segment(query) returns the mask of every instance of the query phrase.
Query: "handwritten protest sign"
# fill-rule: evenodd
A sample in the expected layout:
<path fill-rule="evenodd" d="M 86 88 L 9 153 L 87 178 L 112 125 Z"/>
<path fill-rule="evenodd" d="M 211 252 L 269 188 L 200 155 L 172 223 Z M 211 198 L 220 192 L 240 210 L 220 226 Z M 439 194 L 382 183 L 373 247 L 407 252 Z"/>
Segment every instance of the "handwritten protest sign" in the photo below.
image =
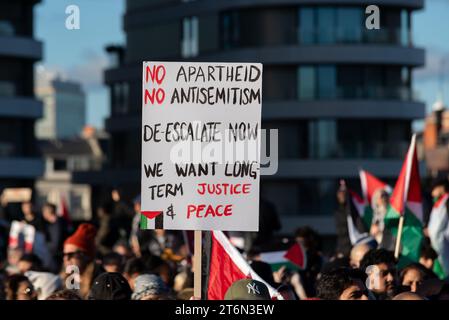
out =
<path fill-rule="evenodd" d="M 141 228 L 149 229 L 258 231 L 261 113 L 262 87 L 262 65 L 249 63 L 204 63 L 172 62 L 143 62 L 142 150 L 142 174 L 141 178 L 142 208 Z"/>
<path fill-rule="evenodd" d="M 7 188 L 2 191 L 1 197 L 2 201 L 6 203 L 16 203 L 30 201 L 31 199 L 32 194 L 32 190 L 29 188 Z"/>

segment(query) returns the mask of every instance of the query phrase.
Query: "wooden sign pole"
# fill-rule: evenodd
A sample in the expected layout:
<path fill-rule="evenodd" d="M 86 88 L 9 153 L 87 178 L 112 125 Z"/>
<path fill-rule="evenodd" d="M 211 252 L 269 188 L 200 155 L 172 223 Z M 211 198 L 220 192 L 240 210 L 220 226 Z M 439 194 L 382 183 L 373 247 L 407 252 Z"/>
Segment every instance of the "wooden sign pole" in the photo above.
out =
<path fill-rule="evenodd" d="M 394 255 L 397 260 L 399 258 L 400 248 L 401 239 L 402 235 L 404 220 L 404 215 L 403 213 L 400 217 L 398 229 L 396 242 Z"/>
<path fill-rule="evenodd" d="M 201 299 L 202 283 L 201 284 L 202 271 L 201 273 L 202 265 L 202 231 L 200 230 L 195 230 L 194 233 L 194 257 L 193 261 L 194 263 L 193 267 L 194 277 L 194 297 L 197 298 Z"/>

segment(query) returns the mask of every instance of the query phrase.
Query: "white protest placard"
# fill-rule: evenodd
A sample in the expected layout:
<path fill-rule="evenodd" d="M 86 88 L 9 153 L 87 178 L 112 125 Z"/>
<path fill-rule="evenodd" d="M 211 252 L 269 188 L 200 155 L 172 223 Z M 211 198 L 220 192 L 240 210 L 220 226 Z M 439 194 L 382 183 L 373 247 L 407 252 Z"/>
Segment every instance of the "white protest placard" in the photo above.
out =
<path fill-rule="evenodd" d="M 2 191 L 1 197 L 2 201 L 6 202 L 7 203 L 16 203 L 30 201 L 31 199 L 32 194 L 32 190 L 29 188 L 7 188 Z"/>
<path fill-rule="evenodd" d="M 262 65 L 255 63 L 204 63 L 182 62 L 143 62 L 141 198 L 141 229 L 258 231 L 259 214 L 260 141 L 262 89 Z"/>

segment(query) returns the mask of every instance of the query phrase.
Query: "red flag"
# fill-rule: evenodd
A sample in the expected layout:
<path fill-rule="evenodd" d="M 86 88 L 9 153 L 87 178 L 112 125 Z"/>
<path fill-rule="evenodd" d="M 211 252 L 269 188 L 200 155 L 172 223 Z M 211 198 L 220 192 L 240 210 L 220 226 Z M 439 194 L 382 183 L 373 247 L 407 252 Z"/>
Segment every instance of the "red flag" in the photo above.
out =
<path fill-rule="evenodd" d="M 73 224 L 72 223 L 69 212 L 67 204 L 64 196 L 62 194 L 60 197 L 60 202 L 59 211 L 58 215 L 64 219 L 69 227 Z"/>
<path fill-rule="evenodd" d="M 305 251 L 302 246 L 298 243 L 294 243 L 290 248 L 285 254 L 284 257 L 285 258 L 291 262 L 300 269 L 303 270 L 306 268 L 306 260 L 307 262 Z"/>
<path fill-rule="evenodd" d="M 413 212 L 420 221 L 422 221 L 422 202 L 420 180 L 416 144 L 416 136 L 413 134 L 412 140 L 400 173 L 390 200 L 390 204 L 398 214 L 404 214 L 406 206 Z"/>
<path fill-rule="evenodd" d="M 372 198 L 375 192 L 379 189 L 384 189 L 388 192 L 391 192 L 391 187 L 387 184 L 368 172 L 364 170 L 360 170 L 359 174 L 362 188 L 363 196 L 365 200 L 366 200 L 368 204 L 371 204 Z"/>
<path fill-rule="evenodd" d="M 228 238 L 220 231 L 212 231 L 212 245 L 210 262 L 208 288 L 207 291 L 208 300 L 223 300 L 226 292 L 233 282 L 247 278 L 251 278 L 262 282 L 267 286 L 272 298 L 282 299 L 282 296 L 273 288 L 261 278 L 254 271 L 234 246 L 230 242 Z"/>

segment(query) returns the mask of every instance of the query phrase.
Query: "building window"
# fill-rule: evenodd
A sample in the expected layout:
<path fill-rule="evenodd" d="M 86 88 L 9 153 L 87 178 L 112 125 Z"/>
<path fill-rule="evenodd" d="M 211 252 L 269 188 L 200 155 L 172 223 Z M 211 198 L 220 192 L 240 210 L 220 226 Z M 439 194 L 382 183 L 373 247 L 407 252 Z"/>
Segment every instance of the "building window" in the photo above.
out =
<path fill-rule="evenodd" d="M 365 27 L 365 22 L 362 10 L 359 8 L 338 8 L 336 14 L 337 12 L 337 23 L 338 27 L 337 32 L 337 37 L 340 42 L 347 43 L 358 43 L 362 42 L 362 34 Z"/>
<path fill-rule="evenodd" d="M 298 99 L 302 101 L 312 100 L 341 99 L 388 99 L 406 101 L 413 99 L 411 87 L 410 74 L 409 68 L 379 65 L 368 66 L 360 65 L 307 65 L 298 67 Z"/>
<path fill-rule="evenodd" d="M 222 45 L 223 49 L 231 49 L 239 46 L 240 42 L 239 35 L 240 33 L 239 14 L 237 11 L 231 11 L 223 14 L 221 19 L 222 37 Z"/>
<path fill-rule="evenodd" d="M 299 43 L 304 45 L 319 44 L 360 43 L 375 43 L 386 44 L 409 45 L 411 41 L 410 38 L 410 13 L 406 10 L 399 10 L 395 8 L 382 8 L 381 21 L 381 29 L 377 30 L 367 30 L 365 27 L 365 16 L 363 8 L 346 6 L 337 7 L 327 6 L 317 6 L 313 7 L 299 7 L 298 16 L 298 37 Z"/>
<path fill-rule="evenodd" d="M 53 164 L 53 170 L 56 171 L 66 171 L 67 169 L 67 161 L 64 159 L 54 159 Z"/>
<path fill-rule="evenodd" d="M 315 67 L 311 66 L 301 66 L 298 70 L 298 93 L 301 100 L 310 100 L 316 98 L 316 80 Z"/>
<path fill-rule="evenodd" d="M 315 43 L 315 36 L 316 32 L 315 25 L 315 10 L 312 8 L 301 8 L 299 11 L 299 33 L 298 31 L 299 39 L 299 43 L 304 44 L 311 44 Z"/>
<path fill-rule="evenodd" d="M 126 82 L 118 82 L 111 85 L 111 101 L 113 109 L 113 113 L 116 114 L 126 114 L 128 113 L 129 89 L 129 84 Z"/>
<path fill-rule="evenodd" d="M 317 43 L 322 44 L 331 44 L 336 42 L 335 23 L 336 25 L 335 16 L 335 8 L 330 8 L 325 7 L 317 9 Z"/>
<path fill-rule="evenodd" d="M 194 57 L 198 55 L 199 41 L 198 19 L 195 15 L 191 17 L 185 17 L 182 22 L 182 36 L 181 53 L 183 58 L 189 58 Z"/>
<path fill-rule="evenodd" d="M 15 33 L 14 27 L 12 23 L 8 21 L 2 20 L 0 20 L 0 36 L 13 36 Z"/>
<path fill-rule="evenodd" d="M 16 95 L 16 86 L 14 82 L 8 81 L 0 81 L 0 97 L 11 97 Z"/>
<path fill-rule="evenodd" d="M 337 123 L 333 120 L 319 120 L 317 121 L 309 121 L 309 140 L 310 154 L 311 158 L 319 159 L 334 158 L 336 157 L 337 149 Z"/>
<path fill-rule="evenodd" d="M 336 66 L 318 66 L 317 70 L 318 72 L 318 77 L 317 81 L 318 89 L 318 97 L 321 99 L 331 99 L 336 98 L 336 84 L 337 86 L 336 77 Z"/>
<path fill-rule="evenodd" d="M 412 43 L 411 37 L 411 33 L 410 31 L 411 29 L 410 12 L 406 10 L 402 10 L 401 13 L 401 44 L 405 46 L 410 46 Z"/>

